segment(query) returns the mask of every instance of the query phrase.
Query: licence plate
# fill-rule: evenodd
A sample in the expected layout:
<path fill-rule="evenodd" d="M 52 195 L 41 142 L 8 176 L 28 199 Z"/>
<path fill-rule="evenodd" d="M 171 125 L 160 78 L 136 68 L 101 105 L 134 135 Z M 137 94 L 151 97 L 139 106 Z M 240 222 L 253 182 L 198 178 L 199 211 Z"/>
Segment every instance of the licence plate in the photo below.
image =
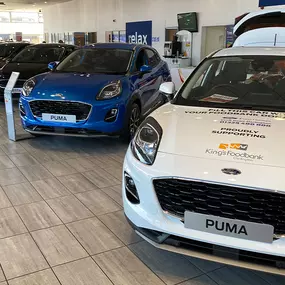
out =
<path fill-rule="evenodd" d="M 43 121 L 56 122 L 76 123 L 76 116 L 74 115 L 56 114 L 51 114 L 43 113 L 42 115 L 42 119 Z"/>
<path fill-rule="evenodd" d="M 214 216 L 196 213 L 186 211 L 184 218 L 184 227 L 194 230 L 236 238 L 267 243 L 272 243 L 273 241 L 274 227 L 270 225 L 248 222 L 239 220 L 236 220 Z"/>
<path fill-rule="evenodd" d="M 13 88 L 12 90 L 12 94 L 20 94 L 22 92 L 22 88 Z"/>

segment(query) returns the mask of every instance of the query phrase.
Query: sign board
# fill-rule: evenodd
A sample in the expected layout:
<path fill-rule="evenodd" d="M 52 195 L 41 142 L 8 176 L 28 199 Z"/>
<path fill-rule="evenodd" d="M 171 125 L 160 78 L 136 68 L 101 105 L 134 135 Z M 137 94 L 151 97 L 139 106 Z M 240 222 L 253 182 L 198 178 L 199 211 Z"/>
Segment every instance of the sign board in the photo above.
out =
<path fill-rule="evenodd" d="M 234 41 L 234 36 L 233 31 L 234 29 L 234 25 L 227 25 L 226 28 L 226 46 L 227 48 L 232 46 L 232 45 Z"/>
<path fill-rule="evenodd" d="M 22 36 L 23 38 L 22 32 L 16 32 L 16 40 L 17 42 L 21 42 L 22 40 Z"/>
<path fill-rule="evenodd" d="M 274 6 L 281 5 L 285 5 L 285 0 L 259 0 L 259 7 Z"/>
<path fill-rule="evenodd" d="M 139 22 L 132 22 L 126 23 L 126 38 L 128 43 L 139 44 L 152 45 L 152 21 L 143 21 Z"/>

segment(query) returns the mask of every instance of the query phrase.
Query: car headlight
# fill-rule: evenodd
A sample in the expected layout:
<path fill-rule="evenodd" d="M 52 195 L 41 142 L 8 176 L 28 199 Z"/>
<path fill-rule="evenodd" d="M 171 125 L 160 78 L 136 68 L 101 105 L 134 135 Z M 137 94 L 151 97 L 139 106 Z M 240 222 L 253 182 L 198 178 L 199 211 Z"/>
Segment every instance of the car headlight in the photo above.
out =
<path fill-rule="evenodd" d="M 106 100 L 111 99 L 120 95 L 122 91 L 122 87 L 120 79 L 119 81 L 113 82 L 105 86 L 97 96 L 96 99 L 99 100 Z"/>
<path fill-rule="evenodd" d="M 23 90 L 22 94 L 25 96 L 29 96 L 34 88 L 36 84 L 34 80 L 32 79 L 30 79 L 24 83 Z"/>
<path fill-rule="evenodd" d="M 131 148 L 134 155 L 139 161 L 145 164 L 150 165 L 154 163 L 163 132 L 161 127 L 155 119 L 149 116 L 141 125 L 138 129 L 136 134 L 131 144 Z"/>

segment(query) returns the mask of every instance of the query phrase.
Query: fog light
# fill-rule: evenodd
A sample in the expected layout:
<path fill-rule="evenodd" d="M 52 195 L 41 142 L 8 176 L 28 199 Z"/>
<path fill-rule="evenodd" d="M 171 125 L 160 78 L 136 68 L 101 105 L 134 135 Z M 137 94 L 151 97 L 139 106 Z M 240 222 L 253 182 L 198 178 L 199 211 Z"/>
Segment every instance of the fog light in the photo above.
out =
<path fill-rule="evenodd" d="M 114 122 L 116 120 L 118 112 L 118 109 L 116 108 L 112 108 L 114 109 L 109 110 L 105 117 L 105 122 Z"/>
<path fill-rule="evenodd" d="M 140 202 L 137 190 L 135 184 L 134 180 L 132 178 L 129 174 L 125 172 L 124 174 L 125 182 L 125 189 L 127 198 L 131 203 L 135 204 L 139 204 Z"/>

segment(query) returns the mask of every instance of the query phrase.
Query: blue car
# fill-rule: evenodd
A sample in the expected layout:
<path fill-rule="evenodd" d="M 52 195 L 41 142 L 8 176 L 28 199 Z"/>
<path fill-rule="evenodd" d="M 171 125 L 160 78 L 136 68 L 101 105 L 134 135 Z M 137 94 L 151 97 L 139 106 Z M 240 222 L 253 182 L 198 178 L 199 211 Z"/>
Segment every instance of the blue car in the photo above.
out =
<path fill-rule="evenodd" d="M 38 75 L 30 79 L 24 84 L 19 104 L 20 113 L 23 127 L 28 132 L 34 134 L 64 135 L 83 136 L 116 135 L 132 138 L 142 119 L 155 109 L 166 102 L 165 96 L 159 93 L 159 86 L 164 82 L 171 81 L 171 76 L 167 63 L 162 60 L 156 50 L 149 46 L 119 43 L 106 43 L 104 44 L 96 44 L 79 49 L 75 51 L 60 63 L 49 63 L 50 72 Z"/>

